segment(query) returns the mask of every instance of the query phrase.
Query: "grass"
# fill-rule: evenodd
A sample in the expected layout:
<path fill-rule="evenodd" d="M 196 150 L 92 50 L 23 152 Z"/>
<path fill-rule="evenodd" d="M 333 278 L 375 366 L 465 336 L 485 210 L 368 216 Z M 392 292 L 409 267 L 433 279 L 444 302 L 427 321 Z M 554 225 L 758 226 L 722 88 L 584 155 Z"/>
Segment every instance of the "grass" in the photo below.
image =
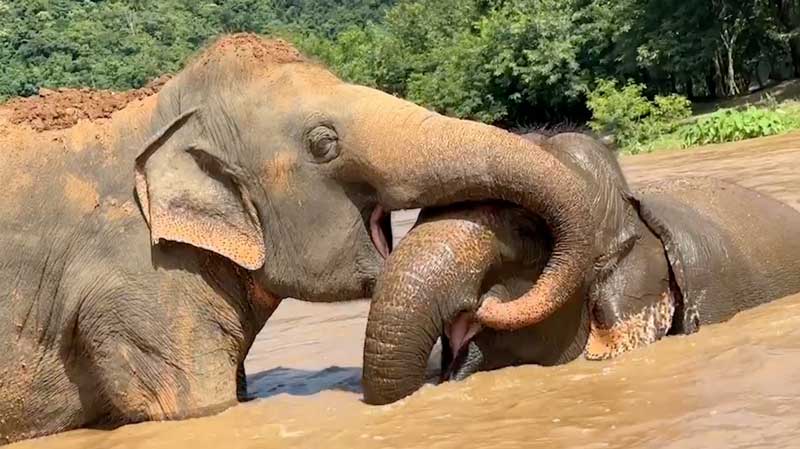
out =
<path fill-rule="evenodd" d="M 708 144 L 715 143 L 733 142 L 758 137 L 783 134 L 800 129 L 800 101 L 788 100 L 780 103 L 774 102 L 761 103 L 757 106 L 747 104 L 736 107 L 733 111 L 728 113 L 730 118 L 737 119 L 740 125 L 755 116 L 763 116 L 780 117 L 780 126 L 768 127 L 764 132 L 749 133 L 740 133 L 729 129 L 720 136 L 705 136 L 690 143 L 687 138 L 687 133 L 708 133 L 710 120 L 722 121 L 718 118 L 724 109 L 711 114 L 706 113 L 687 119 L 672 132 L 660 135 L 644 143 L 631 147 L 620 148 L 620 151 L 625 154 L 640 154 L 666 150 L 689 149 Z M 719 133 L 719 129 L 726 127 L 735 126 L 728 123 L 718 123 L 715 132 Z M 698 131 L 698 127 L 704 127 L 703 131 Z M 706 127 L 700 122 L 705 120 Z"/>

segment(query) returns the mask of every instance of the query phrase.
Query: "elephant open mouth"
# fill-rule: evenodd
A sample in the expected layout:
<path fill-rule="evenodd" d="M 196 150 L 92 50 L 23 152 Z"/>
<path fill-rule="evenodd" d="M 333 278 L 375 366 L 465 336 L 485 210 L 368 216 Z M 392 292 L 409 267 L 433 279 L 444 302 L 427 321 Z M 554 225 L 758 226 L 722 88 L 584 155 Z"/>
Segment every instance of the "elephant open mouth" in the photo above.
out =
<path fill-rule="evenodd" d="M 392 248 L 392 238 L 391 213 L 378 203 L 373 210 L 369 219 L 369 229 L 372 242 L 379 253 L 385 260 L 389 255 Z"/>
<path fill-rule="evenodd" d="M 439 381 L 443 382 L 451 380 L 463 362 L 466 355 L 466 351 L 470 342 L 483 328 L 481 324 L 475 318 L 474 313 L 463 311 L 457 314 L 456 317 L 444 326 L 444 335 L 447 339 L 448 346 L 447 350 L 443 349 L 442 372 L 441 370 Z"/>

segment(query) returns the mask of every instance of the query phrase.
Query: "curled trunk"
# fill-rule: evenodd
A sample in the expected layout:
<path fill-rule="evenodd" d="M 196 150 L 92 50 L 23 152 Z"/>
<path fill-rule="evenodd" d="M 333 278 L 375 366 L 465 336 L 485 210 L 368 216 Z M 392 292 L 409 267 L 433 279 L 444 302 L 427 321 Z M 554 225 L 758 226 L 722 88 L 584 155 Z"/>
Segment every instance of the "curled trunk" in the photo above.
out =
<path fill-rule="evenodd" d="M 384 272 L 378 283 L 370 309 L 365 341 L 363 381 L 365 401 L 371 404 L 384 404 L 394 402 L 416 391 L 425 381 L 425 369 L 434 344 L 460 312 L 473 310 L 478 306 L 489 271 L 506 261 L 516 261 L 544 253 L 525 247 L 520 233 L 533 232 L 534 227 L 518 227 L 510 224 L 534 223 L 528 220 L 513 220 L 508 215 L 522 216 L 519 211 L 507 209 L 499 211 L 491 207 L 449 211 L 430 219 L 420 217 L 420 222 L 404 239 L 387 260 Z"/>
<path fill-rule="evenodd" d="M 495 329 L 508 330 L 520 329 L 542 321 L 565 303 L 575 292 L 592 261 L 590 202 L 587 198 L 587 187 L 584 179 L 538 145 L 500 129 L 478 123 L 444 117 L 416 107 L 391 103 L 395 99 L 354 106 L 362 109 L 359 133 L 349 136 L 363 147 L 373 149 L 365 154 L 350 154 L 356 163 L 347 165 L 354 170 L 341 174 L 355 179 L 361 174 L 370 174 L 366 181 L 378 191 L 381 203 L 389 209 L 399 209 L 442 206 L 461 202 L 498 200 L 512 203 L 545 221 L 554 239 L 553 251 L 540 277 L 529 292 L 510 302 L 487 300 L 476 313 L 482 324 Z M 407 133 L 386 133 L 386 112 L 394 105 L 402 109 L 396 111 L 397 122 L 390 123 L 393 129 L 414 129 Z"/>

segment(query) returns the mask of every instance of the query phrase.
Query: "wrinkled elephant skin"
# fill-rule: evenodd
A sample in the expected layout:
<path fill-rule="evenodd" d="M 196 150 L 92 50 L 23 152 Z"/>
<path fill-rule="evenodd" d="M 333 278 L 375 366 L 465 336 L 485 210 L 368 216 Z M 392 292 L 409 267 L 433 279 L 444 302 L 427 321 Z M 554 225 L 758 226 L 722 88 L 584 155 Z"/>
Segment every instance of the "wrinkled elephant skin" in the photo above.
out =
<path fill-rule="evenodd" d="M 528 290 L 553 250 L 548 227 L 508 205 L 464 204 L 444 209 L 424 209 L 417 223 L 388 259 L 371 304 L 365 343 L 363 381 L 367 403 L 388 404 L 411 394 L 423 384 L 424 364 L 436 339 L 441 337 L 443 379 L 462 379 L 475 372 L 522 364 L 550 365 L 568 362 L 582 355 L 589 359 L 606 359 L 656 341 L 669 334 L 690 334 L 705 324 L 724 322 L 740 311 L 800 291 L 800 213 L 778 201 L 738 185 L 712 179 L 676 178 L 640 186 L 631 192 L 612 153 L 590 138 L 576 134 L 560 134 L 551 138 L 535 137 L 544 147 L 582 176 L 592 188 L 593 267 L 577 285 L 573 297 L 547 318 L 531 326 L 510 331 L 484 326 L 478 313 L 485 301 L 511 302 Z"/>

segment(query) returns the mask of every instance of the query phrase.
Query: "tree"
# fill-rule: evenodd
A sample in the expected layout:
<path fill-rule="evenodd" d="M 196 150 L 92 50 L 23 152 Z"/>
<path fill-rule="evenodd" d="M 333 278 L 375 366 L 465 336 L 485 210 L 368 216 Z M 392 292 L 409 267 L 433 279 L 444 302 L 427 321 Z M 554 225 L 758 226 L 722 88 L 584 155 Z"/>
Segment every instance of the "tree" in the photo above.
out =
<path fill-rule="evenodd" d="M 0 1 L 0 98 L 16 95 L 33 95 L 40 87 L 83 86 L 95 88 L 127 89 L 141 86 L 158 75 L 178 70 L 187 58 L 211 38 L 220 33 L 246 31 L 270 34 L 289 34 L 293 29 L 319 29 L 334 34 L 354 24 L 382 17 L 384 9 L 392 4 L 394 0 L 371 0 L 364 2 L 353 0 L 161 0 L 119 0 L 97 1 L 71 0 L 31 0 L 27 1 Z"/>
<path fill-rule="evenodd" d="M 585 97 L 603 78 L 645 85 L 642 94 L 650 98 L 679 92 L 691 98 L 729 96 L 747 92 L 754 79 L 764 86 L 769 80 L 758 67 L 791 65 L 796 76 L 800 76 L 800 6 L 797 0 L 160 0 L 56 0 L 0 1 L 0 97 L 33 94 L 41 87 L 78 86 L 121 89 L 139 87 L 155 76 L 179 69 L 186 59 L 213 36 L 225 32 L 248 31 L 288 37 L 306 53 L 325 62 L 344 79 L 376 87 L 449 114 L 504 125 L 589 118 Z"/>
<path fill-rule="evenodd" d="M 776 19 L 778 27 L 779 38 L 788 42 L 791 51 L 791 55 L 795 76 L 800 76 L 800 3 L 796 0 L 773 0 L 772 5 L 773 9 L 772 13 Z"/>

